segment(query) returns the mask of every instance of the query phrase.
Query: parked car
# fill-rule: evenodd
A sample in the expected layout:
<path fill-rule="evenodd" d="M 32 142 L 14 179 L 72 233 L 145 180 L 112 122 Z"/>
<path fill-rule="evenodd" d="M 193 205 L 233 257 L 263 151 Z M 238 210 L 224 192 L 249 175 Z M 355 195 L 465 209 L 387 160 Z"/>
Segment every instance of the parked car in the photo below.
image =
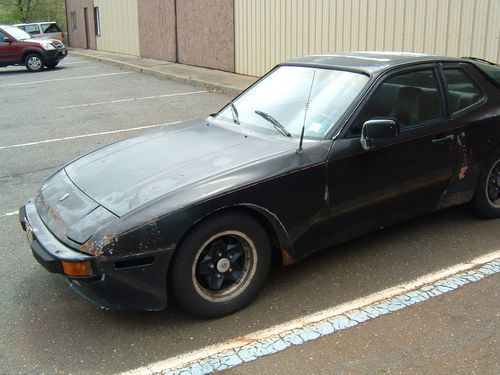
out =
<path fill-rule="evenodd" d="M 485 218 L 500 218 L 500 67 L 473 60 L 404 53 L 374 53 L 362 52 L 302 57 L 278 65 L 216 114 L 170 126 L 109 145 L 73 161 L 51 176 L 18 213 L 35 257 L 48 271 L 65 275 L 76 291 L 102 308 L 162 310 L 172 296 L 187 312 L 206 317 L 215 317 L 234 312 L 249 303 L 263 285 L 270 268 L 271 252 L 278 251 L 285 266 L 296 262 L 312 252 L 434 210 L 469 203 Z"/>
<path fill-rule="evenodd" d="M 4 25 L 0 25 L 0 67 L 12 65 L 24 65 L 31 72 L 38 72 L 43 70 L 45 66 L 50 69 L 55 68 L 60 61 L 68 54 L 63 43 L 58 40 L 52 39 L 43 39 L 33 38 L 27 33 L 13 26 Z"/>
<path fill-rule="evenodd" d="M 28 23 L 18 24 L 12 25 L 19 28 L 28 33 L 35 38 L 42 38 L 55 39 L 65 43 L 67 38 L 66 34 L 63 32 L 56 22 L 38 22 L 34 23 Z"/>

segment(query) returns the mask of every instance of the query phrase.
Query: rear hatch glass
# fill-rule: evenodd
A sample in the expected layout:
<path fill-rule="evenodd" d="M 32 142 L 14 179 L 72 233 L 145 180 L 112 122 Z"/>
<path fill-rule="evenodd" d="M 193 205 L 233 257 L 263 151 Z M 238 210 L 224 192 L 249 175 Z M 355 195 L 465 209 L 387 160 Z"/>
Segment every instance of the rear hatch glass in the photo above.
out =
<path fill-rule="evenodd" d="M 41 24 L 42 29 L 44 33 L 54 33 L 61 32 L 61 30 L 56 23 L 44 23 L 46 24 Z"/>

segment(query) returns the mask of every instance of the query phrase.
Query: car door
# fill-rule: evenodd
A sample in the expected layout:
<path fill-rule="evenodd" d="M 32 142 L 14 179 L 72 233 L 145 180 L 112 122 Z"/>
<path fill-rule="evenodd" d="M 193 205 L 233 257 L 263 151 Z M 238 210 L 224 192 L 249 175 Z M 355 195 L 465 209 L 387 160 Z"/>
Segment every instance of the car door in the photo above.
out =
<path fill-rule="evenodd" d="M 17 47 L 14 39 L 5 33 L 0 30 L 0 63 L 6 64 L 11 63 L 16 61 L 17 55 Z M 5 42 L 4 39 L 6 37 L 11 39 L 11 42 Z"/>
<path fill-rule="evenodd" d="M 328 189 L 330 196 L 330 217 L 334 237 L 352 237 L 346 226 L 356 226 L 361 230 L 399 221 L 416 213 L 429 210 L 436 205 L 446 188 L 456 166 L 459 148 L 456 138 L 456 131 L 451 127 L 446 115 L 443 86 L 439 78 L 437 67 L 433 65 L 426 65 L 422 67 L 402 70 L 387 75 L 381 79 L 340 136 L 333 144 L 329 157 Z M 360 143 L 361 128 L 365 120 L 391 118 L 397 121 L 401 130 L 397 137 L 376 140 L 373 149 L 365 150 Z"/>

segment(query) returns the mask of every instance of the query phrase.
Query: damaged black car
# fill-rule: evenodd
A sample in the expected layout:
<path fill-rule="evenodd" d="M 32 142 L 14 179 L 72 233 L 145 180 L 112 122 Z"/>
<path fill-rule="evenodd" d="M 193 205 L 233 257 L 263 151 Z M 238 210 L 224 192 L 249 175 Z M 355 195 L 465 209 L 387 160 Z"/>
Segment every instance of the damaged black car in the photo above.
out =
<path fill-rule="evenodd" d="M 500 67 L 474 58 L 450 58 L 419 54 L 358 52 L 304 57 L 279 64 L 216 114 L 201 119 L 175 124 L 106 146 L 73 161 L 48 178 L 34 198 L 20 208 L 20 219 L 35 258 L 50 272 L 63 274 L 73 289 L 101 308 L 163 310 L 169 299 L 174 298 L 185 311 L 204 317 L 215 317 L 234 312 L 251 302 L 266 281 L 273 253 L 277 253 L 285 266 L 294 263 L 312 252 L 433 210 L 468 203 L 484 218 L 500 218 Z"/>

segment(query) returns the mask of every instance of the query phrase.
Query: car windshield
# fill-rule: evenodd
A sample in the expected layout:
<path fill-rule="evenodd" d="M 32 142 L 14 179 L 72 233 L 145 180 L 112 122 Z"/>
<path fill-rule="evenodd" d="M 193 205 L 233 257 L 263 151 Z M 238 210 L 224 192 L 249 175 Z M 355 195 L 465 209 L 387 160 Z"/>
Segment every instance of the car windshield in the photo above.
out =
<path fill-rule="evenodd" d="M 22 30 L 17 28 L 18 27 L 6 27 L 5 30 L 8 33 L 13 37 L 18 40 L 32 39 L 31 35 Z"/>
<path fill-rule="evenodd" d="M 300 137 L 303 124 L 305 123 L 304 137 L 318 139 L 323 138 L 327 131 L 335 125 L 364 87 L 368 81 L 369 77 L 363 74 L 346 71 L 295 66 L 280 66 L 253 87 L 233 101 L 217 115 L 217 119 L 233 122 L 244 128 L 248 127 L 258 131 L 272 131 L 285 136 Z"/>

